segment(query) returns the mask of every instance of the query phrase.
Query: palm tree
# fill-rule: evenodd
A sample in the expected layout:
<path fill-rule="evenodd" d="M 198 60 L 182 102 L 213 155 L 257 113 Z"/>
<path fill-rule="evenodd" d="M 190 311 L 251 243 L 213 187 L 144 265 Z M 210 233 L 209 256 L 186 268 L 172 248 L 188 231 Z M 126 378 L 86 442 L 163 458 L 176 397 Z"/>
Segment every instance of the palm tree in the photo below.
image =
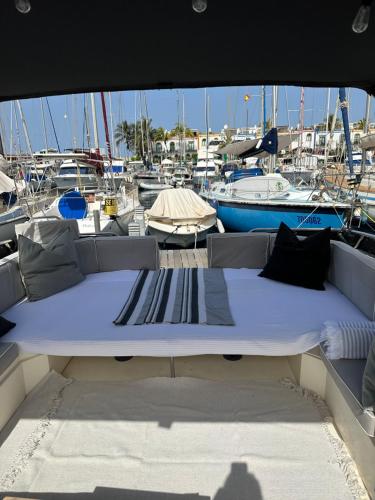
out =
<path fill-rule="evenodd" d="M 157 129 L 153 129 L 153 134 L 152 141 L 155 142 L 163 142 L 165 147 L 166 152 L 167 150 L 167 140 L 169 139 L 170 135 L 168 131 L 162 127 L 158 127 Z"/>
<path fill-rule="evenodd" d="M 128 123 L 127 121 L 123 121 L 117 125 L 114 134 L 116 145 L 118 146 L 122 143 L 124 143 L 129 151 L 134 151 L 134 123 Z"/>
<path fill-rule="evenodd" d="M 366 118 L 363 118 L 359 120 L 355 123 L 355 128 L 357 129 L 364 130 L 364 129 L 366 125 Z"/>
<path fill-rule="evenodd" d="M 190 128 L 186 127 L 185 128 L 183 124 L 176 124 L 174 128 L 170 131 L 170 136 L 176 136 L 180 138 L 184 137 L 194 137 L 194 133 L 193 132 Z"/>
<path fill-rule="evenodd" d="M 135 154 L 135 156 L 142 157 L 151 153 L 147 139 L 147 134 L 151 143 L 154 139 L 155 131 L 151 125 L 151 119 L 144 118 L 142 120 L 138 120 L 136 124 L 125 121 L 122 122 L 117 125 L 114 134 L 116 145 L 123 143 L 125 144 L 127 149 Z"/>

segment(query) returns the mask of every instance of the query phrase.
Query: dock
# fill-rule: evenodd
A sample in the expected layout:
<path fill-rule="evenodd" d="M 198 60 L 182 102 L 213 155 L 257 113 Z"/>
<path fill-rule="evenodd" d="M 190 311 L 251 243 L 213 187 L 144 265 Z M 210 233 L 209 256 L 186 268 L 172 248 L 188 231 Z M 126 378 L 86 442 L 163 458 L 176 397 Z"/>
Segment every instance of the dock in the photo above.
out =
<path fill-rule="evenodd" d="M 189 249 L 167 250 L 160 250 L 160 268 L 208 268 L 207 252 L 207 248 L 199 248 L 197 249 Z"/>

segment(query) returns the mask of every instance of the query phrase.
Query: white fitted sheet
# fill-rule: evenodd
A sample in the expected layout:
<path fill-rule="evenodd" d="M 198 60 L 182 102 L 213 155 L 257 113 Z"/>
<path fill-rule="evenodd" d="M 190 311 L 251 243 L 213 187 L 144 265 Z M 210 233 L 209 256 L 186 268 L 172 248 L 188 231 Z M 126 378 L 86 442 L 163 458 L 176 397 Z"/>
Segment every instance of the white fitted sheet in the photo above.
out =
<path fill-rule="evenodd" d="M 6 318 L 17 323 L 16 327 L 0 340 L 6 342 L 16 342 L 22 351 L 42 354 L 72 356 L 118 356 L 122 355 L 163 356 L 180 356 L 204 354 L 237 354 L 279 356 L 299 354 L 312 348 L 320 342 L 320 333 L 324 320 L 363 320 L 367 319 L 345 296 L 330 284 L 326 283 L 326 291 L 316 291 L 284 284 L 258 277 L 259 269 L 224 269 L 228 289 L 229 303 L 236 326 L 221 326 L 182 324 L 166 324 L 131 326 L 115 326 L 112 322 L 117 316 L 129 293 L 138 271 L 118 271 L 88 275 L 84 281 L 74 287 L 37 302 L 25 302 L 15 305 L 3 314 Z"/>

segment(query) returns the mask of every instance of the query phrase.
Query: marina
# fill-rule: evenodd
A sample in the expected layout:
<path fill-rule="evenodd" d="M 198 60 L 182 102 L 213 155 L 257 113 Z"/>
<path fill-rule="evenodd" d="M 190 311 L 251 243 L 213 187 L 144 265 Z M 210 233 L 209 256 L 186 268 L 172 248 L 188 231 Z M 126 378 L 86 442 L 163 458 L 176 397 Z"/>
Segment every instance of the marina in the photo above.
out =
<path fill-rule="evenodd" d="M 245 0 L 233 5 L 209 0 L 122 2 L 62 2 L 57 6 L 45 0 L 10 0 L 1 4 L 2 77 L 0 81 L 0 500 L 375 500 L 375 68 L 370 64 L 375 34 L 371 1 L 351 5 L 336 1 L 297 5 L 289 0 L 253 5 Z"/>

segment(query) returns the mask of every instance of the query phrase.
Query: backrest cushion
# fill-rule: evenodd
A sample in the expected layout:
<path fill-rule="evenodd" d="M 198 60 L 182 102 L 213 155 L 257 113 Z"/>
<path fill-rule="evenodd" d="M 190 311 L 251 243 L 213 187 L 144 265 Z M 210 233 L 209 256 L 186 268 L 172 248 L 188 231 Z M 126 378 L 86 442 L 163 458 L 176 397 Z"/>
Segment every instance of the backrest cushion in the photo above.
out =
<path fill-rule="evenodd" d="M 17 254 L 3 258 L 0 263 L 0 314 L 18 302 L 25 297 L 25 291 L 18 265 Z"/>
<path fill-rule="evenodd" d="M 65 231 L 57 236 L 44 247 L 21 235 L 19 235 L 18 243 L 19 247 L 19 264 L 28 298 L 31 302 L 45 298 L 81 282 L 85 278 L 79 269 L 78 258 L 74 244 L 73 236 L 68 226 Z"/>
<path fill-rule="evenodd" d="M 152 236 L 136 237 L 120 236 L 114 237 L 96 237 L 95 242 L 97 255 L 97 259 L 99 267 L 99 272 L 106 272 L 118 270 L 126 270 L 147 269 L 154 270 L 159 268 L 159 251 L 156 238 Z"/>
<path fill-rule="evenodd" d="M 342 242 L 331 241 L 331 261 L 328 276 L 328 280 L 335 286 L 371 320 L 375 320 L 375 259 L 357 250 Z"/>
<path fill-rule="evenodd" d="M 97 253 L 96 248 L 96 243 L 95 238 L 91 237 L 86 237 L 75 240 L 75 246 L 77 251 L 79 262 L 79 266 L 83 274 L 95 273 L 99 272 L 99 265 Z"/>
<path fill-rule="evenodd" d="M 222 268 L 250 268 L 259 269 L 263 268 L 267 261 L 268 255 L 269 235 L 265 233 L 227 233 L 223 234 L 208 234 L 207 242 L 208 266 Z"/>
<path fill-rule="evenodd" d="M 77 221 L 72 219 L 68 219 L 66 220 L 36 220 L 16 225 L 15 228 L 17 236 L 22 235 L 37 243 L 44 245 L 48 244 L 53 239 L 59 234 L 61 234 L 65 229 L 69 228 L 74 239 L 78 239 L 80 235 Z"/>

